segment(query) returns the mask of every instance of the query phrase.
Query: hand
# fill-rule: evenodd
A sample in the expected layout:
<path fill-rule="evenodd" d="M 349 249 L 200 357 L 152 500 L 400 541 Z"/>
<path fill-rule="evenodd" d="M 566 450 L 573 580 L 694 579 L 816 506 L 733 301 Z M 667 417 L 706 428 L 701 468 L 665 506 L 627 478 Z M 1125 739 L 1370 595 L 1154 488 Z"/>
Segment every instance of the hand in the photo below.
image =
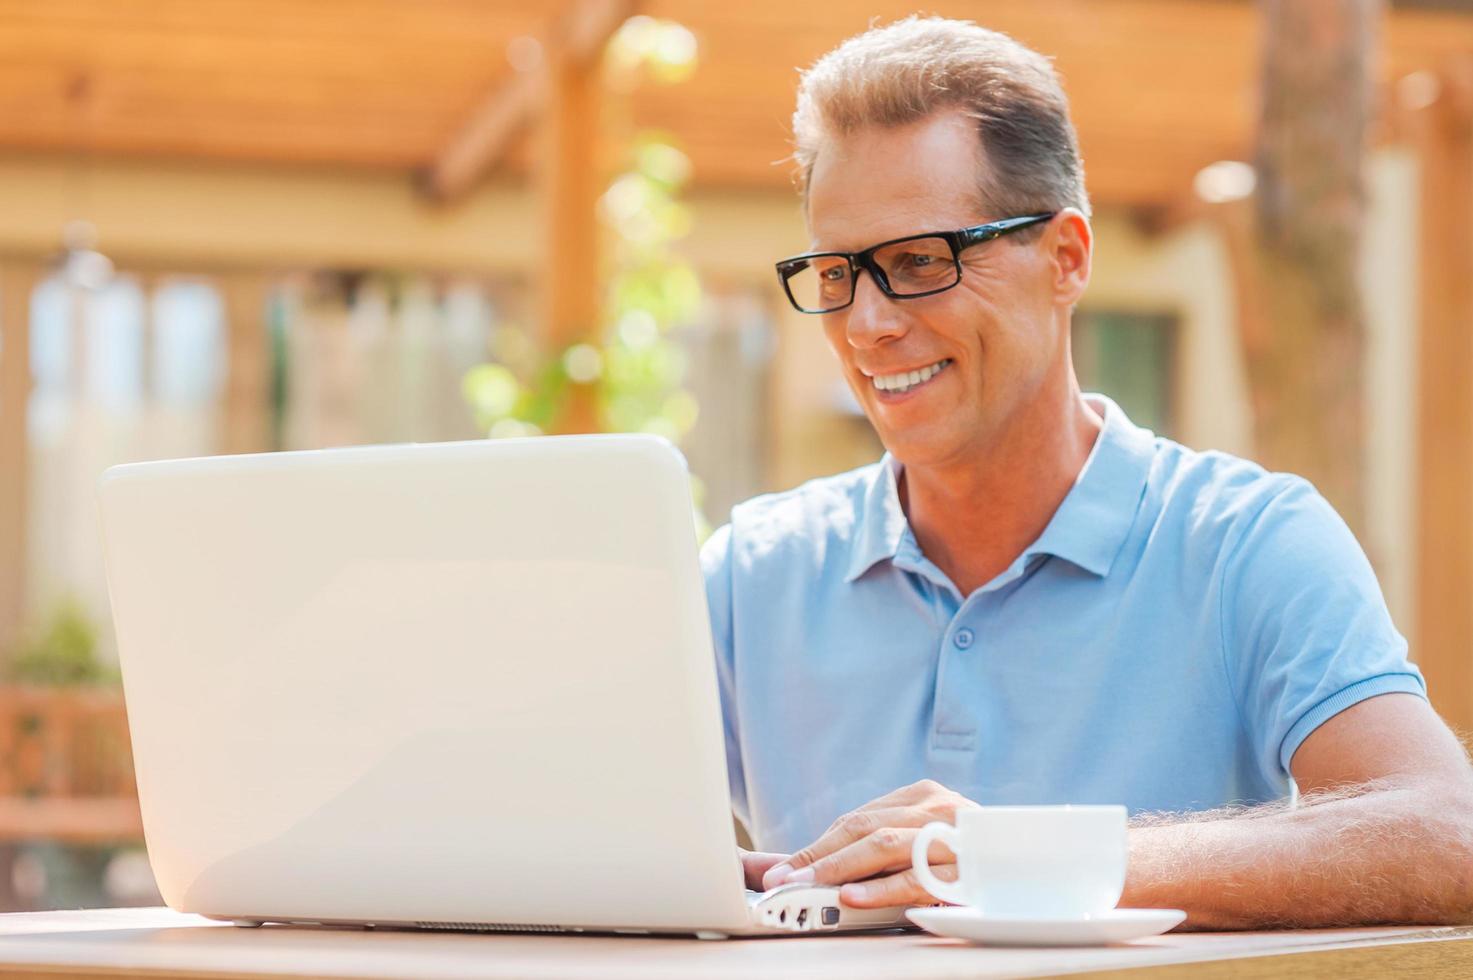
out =
<path fill-rule="evenodd" d="M 978 805 L 928 778 L 897 790 L 837 819 L 817 841 L 768 869 L 763 879 L 764 889 L 795 881 L 842 885 L 840 899 L 850 907 L 869 908 L 915 904 L 933 904 L 938 900 L 920 886 L 912 867 L 912 846 L 920 827 L 933 821 L 954 822 L 956 811 Z M 956 881 L 955 856 L 939 842 L 927 852 L 936 877 L 946 881 Z"/>
<path fill-rule="evenodd" d="M 789 859 L 789 855 L 783 854 L 749 851 L 739 846 L 739 854 L 742 864 L 747 888 L 759 891 L 763 890 L 763 877 L 769 869 Z"/>

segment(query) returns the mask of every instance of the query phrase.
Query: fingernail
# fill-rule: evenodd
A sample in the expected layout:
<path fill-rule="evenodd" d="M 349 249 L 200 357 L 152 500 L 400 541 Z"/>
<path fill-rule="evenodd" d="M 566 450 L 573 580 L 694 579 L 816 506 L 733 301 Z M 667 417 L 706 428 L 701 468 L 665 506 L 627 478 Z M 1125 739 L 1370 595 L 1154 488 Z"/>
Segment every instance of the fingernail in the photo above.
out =
<path fill-rule="evenodd" d="M 851 904 L 867 900 L 870 891 L 866 885 L 856 883 L 852 883 L 844 886 L 841 890 L 841 898 L 848 900 Z"/>
<path fill-rule="evenodd" d="M 791 872 L 785 879 L 785 883 L 804 883 L 814 881 L 815 876 L 813 868 L 809 866 Z"/>
<path fill-rule="evenodd" d="M 772 888 L 782 884 L 787 875 L 791 873 L 793 869 L 788 863 L 782 862 L 772 867 L 765 873 L 763 882 L 765 888 Z"/>

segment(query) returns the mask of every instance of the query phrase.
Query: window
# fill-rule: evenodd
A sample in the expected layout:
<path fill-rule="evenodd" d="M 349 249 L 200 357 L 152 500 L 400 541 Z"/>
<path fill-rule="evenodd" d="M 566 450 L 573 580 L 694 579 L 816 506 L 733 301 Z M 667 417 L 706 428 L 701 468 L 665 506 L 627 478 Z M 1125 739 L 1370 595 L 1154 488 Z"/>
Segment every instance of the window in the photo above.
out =
<path fill-rule="evenodd" d="M 1135 423 L 1171 438 L 1175 427 L 1177 318 L 1174 314 L 1130 311 L 1080 310 L 1075 313 L 1072 332 L 1073 360 L 1082 389 L 1099 392 L 1113 398 Z"/>

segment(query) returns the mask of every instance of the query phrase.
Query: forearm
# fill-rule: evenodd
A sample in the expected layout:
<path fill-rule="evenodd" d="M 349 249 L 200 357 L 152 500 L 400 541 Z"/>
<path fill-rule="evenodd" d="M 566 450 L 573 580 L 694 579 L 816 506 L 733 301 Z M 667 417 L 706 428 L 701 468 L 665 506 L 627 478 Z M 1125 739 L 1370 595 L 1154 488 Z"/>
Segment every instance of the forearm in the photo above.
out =
<path fill-rule="evenodd" d="M 1465 789 L 1452 790 L 1425 782 L 1367 785 L 1344 791 L 1304 797 L 1296 808 L 1280 805 L 1212 811 L 1200 814 L 1141 818 L 1131 828 L 1129 872 L 1121 906 L 1185 908 L 1188 928 L 1312 927 L 1372 923 L 1440 923 L 1473 921 L 1473 800 Z"/>

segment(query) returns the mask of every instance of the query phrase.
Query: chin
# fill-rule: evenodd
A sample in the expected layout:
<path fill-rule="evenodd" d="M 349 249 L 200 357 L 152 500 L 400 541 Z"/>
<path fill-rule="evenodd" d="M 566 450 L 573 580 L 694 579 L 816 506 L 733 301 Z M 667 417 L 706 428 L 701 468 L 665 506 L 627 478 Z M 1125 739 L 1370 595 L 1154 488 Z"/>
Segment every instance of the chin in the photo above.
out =
<path fill-rule="evenodd" d="M 961 447 L 959 441 L 954 438 L 940 438 L 937 434 L 909 431 L 902 433 L 886 433 L 877 429 L 882 444 L 898 461 L 907 466 L 926 465 L 954 457 Z"/>
<path fill-rule="evenodd" d="M 885 448 L 900 462 L 908 466 L 926 466 L 952 464 L 986 451 L 990 428 L 983 419 L 969 414 L 964 421 L 953 417 L 933 423 L 886 429 L 870 422 Z"/>

